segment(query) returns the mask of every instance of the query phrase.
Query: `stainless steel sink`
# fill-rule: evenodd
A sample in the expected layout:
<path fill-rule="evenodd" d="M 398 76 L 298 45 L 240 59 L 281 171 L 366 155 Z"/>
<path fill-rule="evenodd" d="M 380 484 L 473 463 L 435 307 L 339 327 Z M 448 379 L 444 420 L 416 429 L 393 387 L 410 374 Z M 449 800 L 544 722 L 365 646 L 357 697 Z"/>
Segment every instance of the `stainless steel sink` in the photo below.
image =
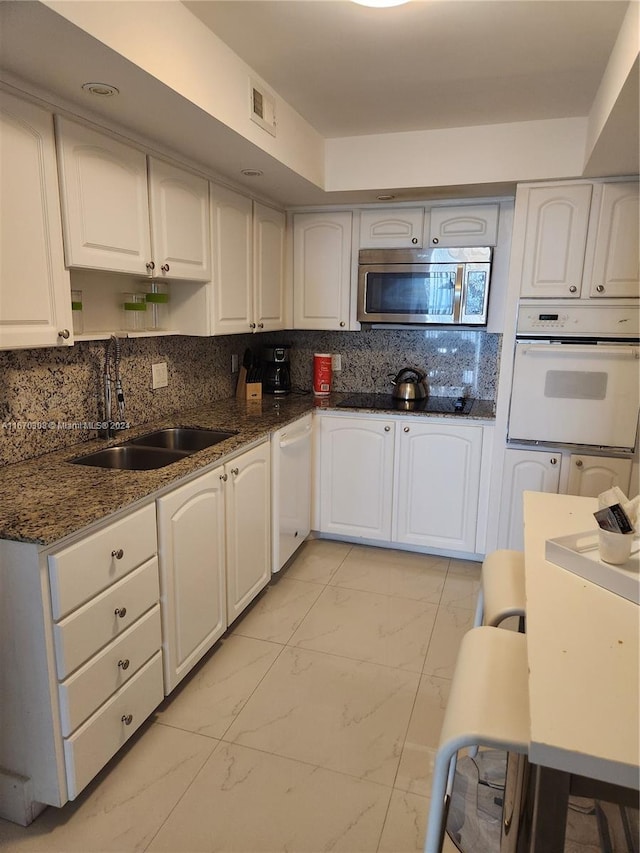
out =
<path fill-rule="evenodd" d="M 175 428 L 165 428 L 131 440 L 127 444 L 139 446 L 158 447 L 186 451 L 192 453 L 212 446 L 236 434 L 235 432 L 208 429 L 179 427 Z"/>
<path fill-rule="evenodd" d="M 146 446 L 135 446 L 131 444 L 126 444 L 102 449 L 93 453 L 70 460 L 75 464 L 85 465 L 111 469 L 130 470 L 150 470 L 159 468 L 189 456 L 189 452 L 165 448 Z"/>
<path fill-rule="evenodd" d="M 135 439 L 70 460 L 73 464 L 78 464 L 112 469 L 131 470 L 151 470 L 165 466 L 216 444 L 236 434 L 237 432 L 206 429 L 177 427 L 161 429 Z"/>

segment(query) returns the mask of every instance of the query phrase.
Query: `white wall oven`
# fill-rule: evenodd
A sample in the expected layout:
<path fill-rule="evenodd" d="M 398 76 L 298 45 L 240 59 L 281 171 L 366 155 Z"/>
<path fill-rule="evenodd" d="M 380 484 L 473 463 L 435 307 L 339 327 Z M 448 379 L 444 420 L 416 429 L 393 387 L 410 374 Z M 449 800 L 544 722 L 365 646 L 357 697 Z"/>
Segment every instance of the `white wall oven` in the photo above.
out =
<path fill-rule="evenodd" d="M 637 306 L 543 304 L 523 301 L 519 308 L 508 434 L 509 443 L 532 443 L 554 446 L 563 445 L 631 451 L 636 445 L 640 399 L 639 311 Z"/>

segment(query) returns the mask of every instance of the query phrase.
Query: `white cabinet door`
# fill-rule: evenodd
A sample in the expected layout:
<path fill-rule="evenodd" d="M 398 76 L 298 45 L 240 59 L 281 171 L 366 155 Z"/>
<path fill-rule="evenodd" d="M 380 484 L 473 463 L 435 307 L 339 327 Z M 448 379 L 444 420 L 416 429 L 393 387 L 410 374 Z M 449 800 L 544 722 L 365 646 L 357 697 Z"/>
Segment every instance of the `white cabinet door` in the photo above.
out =
<path fill-rule="evenodd" d="M 213 259 L 212 306 L 213 310 L 212 323 L 214 334 L 224 334 L 250 332 L 253 319 L 252 238 L 252 199 L 215 184 L 211 184 L 212 251 Z"/>
<path fill-rule="evenodd" d="M 594 255 L 590 280 L 585 282 L 584 294 L 596 298 L 619 297 L 640 297 L 639 223 L 639 195 L 637 182 L 602 183 L 598 209 L 591 215 L 597 218 L 593 237 Z"/>
<path fill-rule="evenodd" d="M 281 212 L 261 204 L 253 202 L 253 224 L 254 292 L 254 321 L 259 332 L 285 329 L 284 269 L 285 215 Z"/>
<path fill-rule="evenodd" d="M 146 155 L 141 151 L 123 144 L 101 133 L 57 116 L 56 123 L 58 134 L 58 163 L 60 172 L 65 254 L 67 267 L 80 267 L 147 275 L 147 264 L 152 261 L 150 239 Z"/>
<path fill-rule="evenodd" d="M 227 612 L 229 625 L 245 609 L 250 602 L 268 582 L 271 576 L 270 528 L 271 524 L 270 501 L 270 447 L 268 441 L 224 465 L 226 478 L 225 491 L 227 560 Z"/>
<path fill-rule="evenodd" d="M 403 543 L 475 553 L 476 530 L 482 449 L 482 427 L 432 423 L 418 424 L 399 422 L 397 426 L 398 459 L 397 464 L 397 495 L 394 517 L 393 540 Z"/>
<path fill-rule="evenodd" d="M 391 522 L 394 452 L 394 423 L 390 420 L 349 417 L 322 417 L 320 424 L 321 457 L 320 482 L 320 528 L 322 532 L 386 541 L 391 540 Z"/>
<path fill-rule="evenodd" d="M 521 289 L 521 297 L 580 297 L 581 290 L 592 188 L 590 184 L 531 187 L 527 189 L 527 205 Z"/>
<path fill-rule="evenodd" d="M 486 204 L 484 205 L 460 205 L 448 207 L 433 207 L 430 213 L 429 246 L 455 247 L 478 246 L 495 246 L 497 242 L 499 204 Z"/>
<path fill-rule="evenodd" d="M 159 277 L 184 279 L 196 281 L 209 281 L 211 277 L 210 246 L 209 181 L 176 167 L 149 157 L 149 197 L 154 268 L 154 275 Z"/>
<path fill-rule="evenodd" d="M 223 469 L 220 467 L 173 491 L 157 500 L 163 634 L 165 693 L 170 692 L 223 633 L 226 628 L 224 513 Z"/>
<path fill-rule="evenodd" d="M 352 217 L 351 211 L 295 214 L 294 219 L 294 250 L 293 273 L 294 299 L 294 329 L 339 330 L 348 328 L 351 279 L 351 239 Z"/>
<path fill-rule="evenodd" d="M 528 490 L 557 493 L 559 484 L 560 470 L 560 456 L 549 452 L 511 449 L 506 449 L 504 457 L 503 484 L 499 512 L 499 547 L 520 550 L 524 549 L 523 510 L 523 492 Z"/>
<path fill-rule="evenodd" d="M 568 494 L 590 497 L 595 497 L 614 486 L 618 486 L 624 494 L 628 495 L 631 473 L 632 459 L 571 454 L 569 461 L 569 472 L 567 488 Z"/>
<path fill-rule="evenodd" d="M 421 248 L 423 243 L 424 223 L 425 212 L 423 208 L 388 208 L 390 209 L 362 210 L 360 216 L 360 248 Z"/>
<path fill-rule="evenodd" d="M 0 349 L 68 345 L 73 344 L 69 277 L 64 267 L 61 224 L 52 114 L 38 107 L 1 92 L 0 97 Z"/>

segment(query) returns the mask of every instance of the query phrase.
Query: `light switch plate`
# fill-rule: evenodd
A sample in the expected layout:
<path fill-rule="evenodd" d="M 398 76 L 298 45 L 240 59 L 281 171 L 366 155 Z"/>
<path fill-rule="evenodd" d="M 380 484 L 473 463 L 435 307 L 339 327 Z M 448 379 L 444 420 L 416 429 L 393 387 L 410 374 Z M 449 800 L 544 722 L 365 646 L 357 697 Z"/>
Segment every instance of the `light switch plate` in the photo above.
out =
<path fill-rule="evenodd" d="M 342 368 L 341 354 L 332 354 L 332 372 L 341 372 Z"/>
<path fill-rule="evenodd" d="M 165 362 L 152 364 L 152 387 L 154 390 L 160 388 L 168 386 L 168 380 L 167 363 Z"/>

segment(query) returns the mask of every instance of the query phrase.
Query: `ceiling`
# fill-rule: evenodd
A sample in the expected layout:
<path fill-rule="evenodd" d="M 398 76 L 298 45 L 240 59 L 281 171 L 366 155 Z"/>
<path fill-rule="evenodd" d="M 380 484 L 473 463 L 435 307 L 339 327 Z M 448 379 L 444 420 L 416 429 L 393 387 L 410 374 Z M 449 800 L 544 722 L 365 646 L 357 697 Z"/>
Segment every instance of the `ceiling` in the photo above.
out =
<path fill-rule="evenodd" d="M 218 36 L 323 137 L 330 138 L 582 116 L 588 115 L 629 3 L 607 0 L 413 0 L 405 6 L 372 10 L 344 0 L 191 0 L 183 5 Z M 122 132 L 160 154 L 172 154 L 250 191 L 254 195 L 289 205 L 373 202 L 378 192 L 394 193 L 393 187 L 326 193 L 251 142 L 41 2 L 0 0 L 0 62 L 3 80 L 67 111 Z M 405 188 L 397 199 L 511 194 L 514 185 L 468 185 Z M 89 107 L 78 82 L 97 79 L 116 83 L 122 92 L 117 99 L 93 99 Z M 626 156 L 630 140 L 611 127 L 606 148 Z M 627 90 L 624 111 L 638 124 L 637 88 Z M 265 171 L 258 184 L 239 175 L 247 166 Z M 128 0 L 109 0 L 114 8 Z"/>
<path fill-rule="evenodd" d="M 325 138 L 580 116 L 588 114 L 629 3 L 610 0 L 416 0 L 399 7 L 375 9 L 344 0 L 183 0 L 183 4 L 266 80 L 268 84 Z"/>

